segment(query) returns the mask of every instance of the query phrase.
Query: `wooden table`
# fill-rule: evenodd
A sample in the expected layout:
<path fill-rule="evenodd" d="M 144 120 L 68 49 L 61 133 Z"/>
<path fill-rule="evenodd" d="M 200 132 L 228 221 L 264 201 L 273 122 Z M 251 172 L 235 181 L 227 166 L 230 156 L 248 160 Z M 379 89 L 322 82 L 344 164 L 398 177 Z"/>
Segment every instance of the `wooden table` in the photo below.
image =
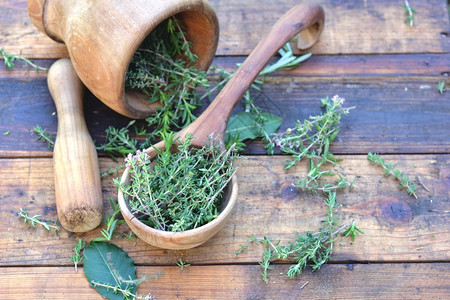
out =
<path fill-rule="evenodd" d="M 306 167 L 303 163 L 295 170 L 284 172 L 285 156 L 266 156 L 261 142 L 250 142 L 243 159 L 238 162 L 239 194 L 237 206 L 228 225 L 206 244 L 188 251 L 168 251 L 154 248 L 138 239 L 134 242 L 119 238 L 113 242 L 127 252 L 138 266 L 138 275 L 155 274 L 159 269 L 164 275 L 139 286 L 138 293 L 150 293 L 158 299 L 211 299 L 218 298 L 235 299 L 356 298 L 449 299 L 450 290 L 450 91 L 440 95 L 436 86 L 442 80 L 450 88 L 450 46 L 447 4 L 445 0 L 409 1 L 417 13 L 414 28 L 405 24 L 403 1 L 318 1 L 326 10 L 326 26 L 319 43 L 311 49 L 314 56 L 295 70 L 281 72 L 269 77 L 257 103 L 284 118 L 281 130 L 293 126 L 296 121 L 320 112 L 320 98 L 337 94 L 345 98 L 347 106 L 357 106 L 342 122 L 342 129 L 331 150 L 344 160 L 342 164 L 350 178 L 356 178 L 356 189 L 338 194 L 343 221 L 355 220 L 365 234 L 353 241 L 340 237 L 336 243 L 331 262 L 314 273 L 308 269 L 294 280 L 283 276 L 289 265 L 285 262 L 275 262 L 268 285 L 259 276 L 262 247 L 249 247 L 249 251 L 236 258 L 235 253 L 250 235 L 292 241 L 297 233 L 316 230 L 325 216 L 323 196 L 293 189 L 295 179 L 305 174 Z M 45 72 L 36 73 L 19 62 L 12 72 L 0 66 L 0 235 L 0 299 L 100 299 L 99 295 L 89 285 L 82 270 L 76 272 L 69 260 L 77 235 L 62 230 L 58 236 L 38 228 L 29 228 L 16 217 L 21 207 L 33 214 L 40 214 L 44 220 L 56 221 L 52 160 L 52 152 L 31 133 L 37 124 L 55 135 L 57 123 L 54 105 L 47 88 Z M 229 0 L 225 1 L 211 0 L 220 20 L 221 34 L 217 57 L 213 64 L 230 70 L 247 55 L 273 23 L 297 1 L 289 0 Z M 57 59 L 67 55 L 65 47 L 50 40 L 34 28 L 28 18 L 25 0 L 0 0 L 0 48 L 35 59 L 40 65 L 49 66 Z M 94 97 L 87 95 L 85 109 L 88 126 L 94 139 L 101 142 L 109 125 L 124 126 L 129 120 L 113 112 Z M 395 180 L 384 177 L 381 169 L 368 163 L 367 152 L 378 152 L 416 181 L 420 180 L 429 191 L 418 183 L 417 200 L 399 189 Z M 117 196 L 111 176 L 102 181 L 105 209 L 111 211 L 108 198 Z M 118 165 L 104 153 L 100 153 L 101 170 Z M 79 236 L 88 241 L 100 235 L 100 229 Z M 192 265 L 181 271 L 175 262 L 180 258 Z"/>

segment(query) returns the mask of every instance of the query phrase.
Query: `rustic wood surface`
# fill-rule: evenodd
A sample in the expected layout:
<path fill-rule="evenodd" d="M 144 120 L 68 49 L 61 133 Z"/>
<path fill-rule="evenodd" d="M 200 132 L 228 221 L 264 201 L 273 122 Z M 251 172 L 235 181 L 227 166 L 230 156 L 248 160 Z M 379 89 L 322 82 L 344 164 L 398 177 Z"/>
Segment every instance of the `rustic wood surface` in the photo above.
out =
<path fill-rule="evenodd" d="M 126 251 L 138 266 L 138 275 L 164 273 L 157 280 L 151 279 L 139 286 L 139 294 L 151 293 L 158 299 L 331 299 L 448 299 L 450 285 L 450 91 L 440 95 L 436 85 L 442 80 L 450 90 L 450 28 L 446 0 L 409 1 L 417 13 L 414 28 L 405 25 L 403 1 L 316 1 L 309 1 L 322 4 L 326 14 L 326 25 L 319 43 L 311 49 L 313 57 L 294 70 L 280 72 L 268 78 L 256 101 L 261 107 L 283 117 L 282 129 L 292 127 L 296 121 L 320 112 L 320 97 L 337 95 L 346 98 L 346 105 L 356 107 L 342 122 L 342 129 L 331 150 L 344 160 L 342 164 L 349 178 L 355 179 L 355 189 L 338 194 L 343 222 L 355 221 L 365 233 L 353 241 L 339 237 L 331 262 L 312 274 L 308 268 L 299 278 L 291 280 L 282 275 L 288 270 L 287 262 L 276 262 L 268 285 L 259 277 L 262 248 L 254 245 L 238 257 L 235 253 L 250 235 L 266 236 L 286 242 L 293 239 L 297 233 L 316 230 L 324 216 L 323 196 L 299 191 L 292 186 L 295 180 L 305 174 L 306 166 L 302 164 L 287 173 L 284 169 L 285 155 L 266 156 L 261 142 L 249 142 L 243 159 L 238 162 L 239 196 L 229 223 L 214 237 L 202 246 L 190 250 L 174 251 L 157 249 L 139 240 L 114 239 L 114 243 Z M 5 299 L 101 299 L 89 285 L 81 269 L 76 272 L 69 261 L 77 235 L 62 229 L 58 236 L 38 228 L 29 228 L 18 219 L 17 214 L 23 207 L 49 221 L 57 221 L 53 175 L 52 151 L 32 134 L 34 126 L 39 125 L 55 135 L 57 128 L 56 108 L 48 90 L 46 72 L 38 73 L 19 62 L 11 72 L 0 64 L 0 232 L 0 298 Z M 214 65 L 235 71 L 235 64 L 241 62 L 278 18 L 297 2 L 292 0 L 272 1 L 226 1 L 210 0 L 219 18 L 221 36 Z M 68 56 L 64 46 L 53 42 L 33 27 L 27 16 L 25 0 L 0 0 L 0 48 L 36 59 L 39 64 L 48 67 L 58 58 Z M 130 120 L 114 112 L 87 92 L 84 108 L 87 125 L 93 138 L 101 143 L 108 125 L 125 126 Z M 383 176 L 381 168 L 369 164 L 366 155 L 368 151 L 380 153 L 418 183 L 417 200 L 398 188 L 398 181 Z M 119 174 L 101 179 L 105 212 L 110 212 L 109 198 L 118 196 L 112 179 Z M 119 165 L 104 153 L 99 153 L 101 171 Z M 101 233 L 99 229 L 78 236 L 90 241 Z M 191 265 L 182 271 L 175 265 L 179 257 Z M 119 232 L 129 232 L 127 225 L 120 225 Z"/>

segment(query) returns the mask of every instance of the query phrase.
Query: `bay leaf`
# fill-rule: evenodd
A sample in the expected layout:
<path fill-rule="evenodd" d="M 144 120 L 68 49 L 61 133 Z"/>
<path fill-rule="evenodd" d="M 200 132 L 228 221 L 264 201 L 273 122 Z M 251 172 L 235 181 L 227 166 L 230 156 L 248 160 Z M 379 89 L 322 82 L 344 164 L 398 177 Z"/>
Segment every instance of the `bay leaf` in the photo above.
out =
<path fill-rule="evenodd" d="M 115 288 L 119 288 L 123 290 L 126 290 L 135 295 L 137 288 L 137 284 L 124 282 L 124 280 L 131 281 L 136 280 L 137 276 L 135 266 L 132 260 L 126 252 L 113 244 L 106 242 L 91 242 L 84 250 L 84 268 L 85 275 L 89 282 L 96 290 L 100 294 L 107 299 L 124 299 L 124 294 Z M 93 283 L 98 283 L 109 286 L 112 288 L 101 287 Z"/>
<path fill-rule="evenodd" d="M 264 135 L 261 130 L 261 128 L 269 135 L 273 133 L 278 129 L 282 122 L 282 118 L 270 113 L 261 113 L 260 116 L 263 122 L 258 127 L 257 119 L 258 115 L 254 113 L 245 112 L 241 112 L 230 117 L 227 127 L 226 133 L 227 137 L 233 140 L 237 138 L 241 141 L 249 139 L 254 139 L 264 137 Z"/>

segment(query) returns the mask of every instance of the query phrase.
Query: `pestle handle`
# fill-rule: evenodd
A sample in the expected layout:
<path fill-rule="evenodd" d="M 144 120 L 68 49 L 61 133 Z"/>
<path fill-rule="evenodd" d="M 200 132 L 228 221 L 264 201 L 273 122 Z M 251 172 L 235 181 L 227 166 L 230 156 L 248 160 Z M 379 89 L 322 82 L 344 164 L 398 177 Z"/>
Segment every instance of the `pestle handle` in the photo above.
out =
<path fill-rule="evenodd" d="M 248 57 L 206 110 L 202 114 L 199 118 L 184 129 L 177 135 L 182 142 L 187 133 L 191 133 L 195 138 L 192 143 L 193 146 L 200 147 L 204 145 L 209 135 L 214 132 L 223 139 L 229 117 L 235 106 L 239 101 L 261 71 L 276 52 L 286 43 L 297 35 L 302 45 L 310 47 L 317 41 L 322 31 L 324 23 L 324 11 L 322 7 L 318 5 L 306 3 L 302 3 L 295 6 L 282 16 L 276 23 L 264 39 L 259 43 Z"/>
<path fill-rule="evenodd" d="M 84 232 L 94 229 L 101 223 L 103 212 L 102 194 L 98 159 L 95 146 L 89 134 L 85 121 L 83 111 L 83 101 L 84 87 L 77 75 L 69 59 L 65 58 L 57 61 L 52 65 L 48 73 L 48 86 L 56 106 L 58 119 L 57 135 L 53 155 L 55 186 L 55 194 L 58 217 L 63 227 L 69 231 L 76 232 Z"/>

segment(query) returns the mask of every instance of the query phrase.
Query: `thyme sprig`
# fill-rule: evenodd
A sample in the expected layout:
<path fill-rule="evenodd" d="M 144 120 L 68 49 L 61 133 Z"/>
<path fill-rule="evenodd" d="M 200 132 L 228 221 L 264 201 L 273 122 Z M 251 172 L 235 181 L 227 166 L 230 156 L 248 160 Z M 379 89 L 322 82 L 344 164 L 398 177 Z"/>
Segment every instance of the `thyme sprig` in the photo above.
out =
<path fill-rule="evenodd" d="M 176 264 L 179 268 L 180 266 L 180 272 L 183 272 L 184 269 L 191 266 L 192 265 L 186 262 L 181 258 L 180 257 Z"/>
<path fill-rule="evenodd" d="M 350 236 L 352 241 L 354 241 L 356 236 L 360 233 L 360 234 L 364 234 L 364 232 L 356 226 L 356 224 L 354 220 L 347 229 L 343 232 L 342 233 L 343 236 Z"/>
<path fill-rule="evenodd" d="M 414 23 L 416 12 L 410 5 L 408 0 L 404 0 L 404 4 L 403 6 L 405 10 L 406 17 L 404 21 L 407 24 L 411 27 L 415 26 L 414 25 Z"/>
<path fill-rule="evenodd" d="M 443 81 L 439 81 L 441 82 L 438 82 L 437 88 L 440 94 L 443 94 L 446 90 L 445 86 L 445 82 Z"/>
<path fill-rule="evenodd" d="M 83 256 L 81 253 L 83 249 L 84 249 L 86 245 L 84 240 L 80 238 L 75 242 L 75 245 L 73 251 L 74 255 L 70 257 L 72 258 L 69 260 L 73 263 L 74 263 L 75 270 L 77 273 L 78 269 L 78 264 L 82 262 L 83 260 Z"/>
<path fill-rule="evenodd" d="M 417 199 L 416 191 L 417 189 L 413 181 L 410 180 L 408 176 L 401 171 L 395 168 L 395 165 L 392 164 L 385 161 L 384 158 L 377 154 L 369 152 L 367 156 L 368 160 L 372 163 L 382 167 L 385 172 L 385 176 L 392 176 L 400 181 L 399 186 L 400 189 L 405 189 L 409 195 L 413 196 Z"/>
<path fill-rule="evenodd" d="M 286 170 L 292 167 L 309 155 L 315 156 L 321 156 L 327 161 L 334 162 L 335 158 L 329 151 L 330 144 L 333 142 L 340 130 L 340 121 L 343 116 L 348 114 L 354 107 L 346 108 L 341 106 L 345 103 L 345 99 L 336 95 L 330 99 L 327 97 L 321 99 L 322 106 L 326 109 L 325 113 L 314 116 L 310 116 L 309 120 L 304 120 L 303 122 L 297 121 L 295 128 L 288 128 L 285 132 L 273 135 L 272 140 L 272 146 L 269 150 L 269 154 L 273 154 L 273 149 L 275 145 L 285 154 L 292 155 L 292 159 L 286 164 Z"/>
<path fill-rule="evenodd" d="M 55 137 L 48 133 L 47 130 L 48 129 L 42 129 L 42 127 L 38 125 L 37 124 L 33 130 L 33 132 L 37 134 L 38 136 L 37 140 L 47 143 L 49 149 L 53 148 L 55 143 Z"/>
<path fill-rule="evenodd" d="M 300 275 L 307 266 L 311 267 L 313 271 L 317 270 L 330 259 L 333 251 L 334 243 L 339 233 L 343 232 L 346 236 L 350 235 L 353 239 L 358 233 L 363 233 L 355 224 L 355 220 L 350 224 L 346 224 L 338 227 L 339 218 L 335 214 L 340 206 L 336 202 L 336 192 L 328 193 L 325 201 L 327 218 L 323 221 L 318 232 L 313 233 L 308 231 L 304 234 L 297 234 L 295 241 L 282 246 L 280 241 L 275 242 L 266 236 L 259 242 L 265 246 L 263 254 L 263 258 L 260 264 L 262 270 L 261 275 L 264 281 L 268 284 L 269 271 L 273 268 L 271 264 L 272 260 L 286 260 L 290 258 L 294 259 L 295 263 L 290 266 L 286 276 L 290 278 Z"/>
<path fill-rule="evenodd" d="M 36 64 L 31 60 L 23 56 L 22 57 L 22 52 L 19 53 L 19 55 L 9 53 L 2 48 L 0 48 L 0 54 L 4 60 L 4 65 L 5 65 L 7 69 L 12 70 L 15 66 L 15 65 L 14 61 L 19 60 L 17 61 L 22 61 L 26 64 L 29 65 L 35 69 L 37 73 L 40 71 L 46 71 L 49 69 L 40 66 Z"/>
<path fill-rule="evenodd" d="M 129 133 L 129 128 L 136 123 L 134 119 L 128 123 L 128 125 L 120 129 L 110 126 L 105 130 L 106 135 L 104 143 L 100 145 L 96 146 L 96 149 L 101 151 L 102 150 L 108 153 L 112 156 L 117 153 L 125 156 L 125 155 L 136 152 L 138 149 L 138 141 L 135 139 L 131 139 Z"/>
<path fill-rule="evenodd" d="M 45 230 L 50 231 L 52 228 L 57 236 L 60 229 L 60 227 L 55 224 L 50 223 L 39 219 L 42 216 L 38 214 L 33 216 L 29 216 L 28 210 L 20 208 L 20 211 L 18 215 L 20 219 L 24 221 L 24 223 L 28 223 L 28 225 L 32 227 L 36 227 L 36 225 L 38 225 L 42 226 Z"/>
<path fill-rule="evenodd" d="M 327 97 L 321 99 L 322 107 L 325 107 L 325 113 L 314 116 L 310 116 L 309 120 L 297 121 L 295 128 L 290 128 L 282 133 L 274 134 L 271 139 L 268 149 L 269 154 L 273 154 L 275 146 L 279 147 L 283 154 L 291 155 L 291 159 L 287 161 L 285 168 L 289 169 L 304 159 L 308 159 L 308 173 L 304 178 L 300 178 L 295 184 L 303 190 L 329 192 L 353 187 L 353 182 L 349 181 L 343 169 L 340 164 L 341 159 L 336 158 L 334 154 L 330 152 L 330 145 L 335 139 L 340 129 L 340 121 L 343 116 L 348 114 L 353 107 L 346 108 L 342 106 L 346 100 L 336 95 L 330 99 Z M 337 177 L 336 181 L 332 182 L 324 180 L 325 177 Z"/>
<path fill-rule="evenodd" d="M 114 213 L 110 214 L 108 213 L 104 222 L 107 228 L 103 228 L 101 231 L 102 236 L 96 238 L 92 241 L 102 241 L 111 242 L 115 234 L 115 231 L 118 225 L 125 222 L 124 220 L 119 220 L 118 217 L 121 213 L 119 204 L 115 202 L 111 196 L 110 199 L 110 203 Z"/>
<path fill-rule="evenodd" d="M 182 231 L 199 227 L 216 218 L 220 211 L 221 198 L 228 183 L 236 171 L 232 164 L 236 157 L 232 149 L 221 152 L 218 140 L 210 139 L 203 148 L 190 148 L 193 137 L 189 135 L 185 137 L 185 142 L 178 146 L 178 152 L 172 153 L 172 146 L 174 142 L 172 133 L 164 137 L 166 149 L 162 151 L 158 150 L 158 154 L 153 160 L 144 152 L 139 151 L 134 155 L 129 155 L 126 160 L 126 164 L 130 168 L 131 184 L 126 186 L 115 179 L 116 184 L 127 197 L 131 210 L 141 221 L 154 228 L 166 231 Z"/>
<path fill-rule="evenodd" d="M 150 293 L 146 295 L 139 295 L 132 293 L 132 289 L 134 285 L 130 284 L 128 285 L 124 288 L 123 289 L 119 283 L 115 286 L 114 286 L 96 281 L 92 280 L 91 283 L 93 287 L 101 287 L 105 288 L 110 291 L 114 292 L 116 294 L 120 293 L 123 297 L 123 299 L 132 299 L 147 300 L 151 300 L 155 299 Z"/>

